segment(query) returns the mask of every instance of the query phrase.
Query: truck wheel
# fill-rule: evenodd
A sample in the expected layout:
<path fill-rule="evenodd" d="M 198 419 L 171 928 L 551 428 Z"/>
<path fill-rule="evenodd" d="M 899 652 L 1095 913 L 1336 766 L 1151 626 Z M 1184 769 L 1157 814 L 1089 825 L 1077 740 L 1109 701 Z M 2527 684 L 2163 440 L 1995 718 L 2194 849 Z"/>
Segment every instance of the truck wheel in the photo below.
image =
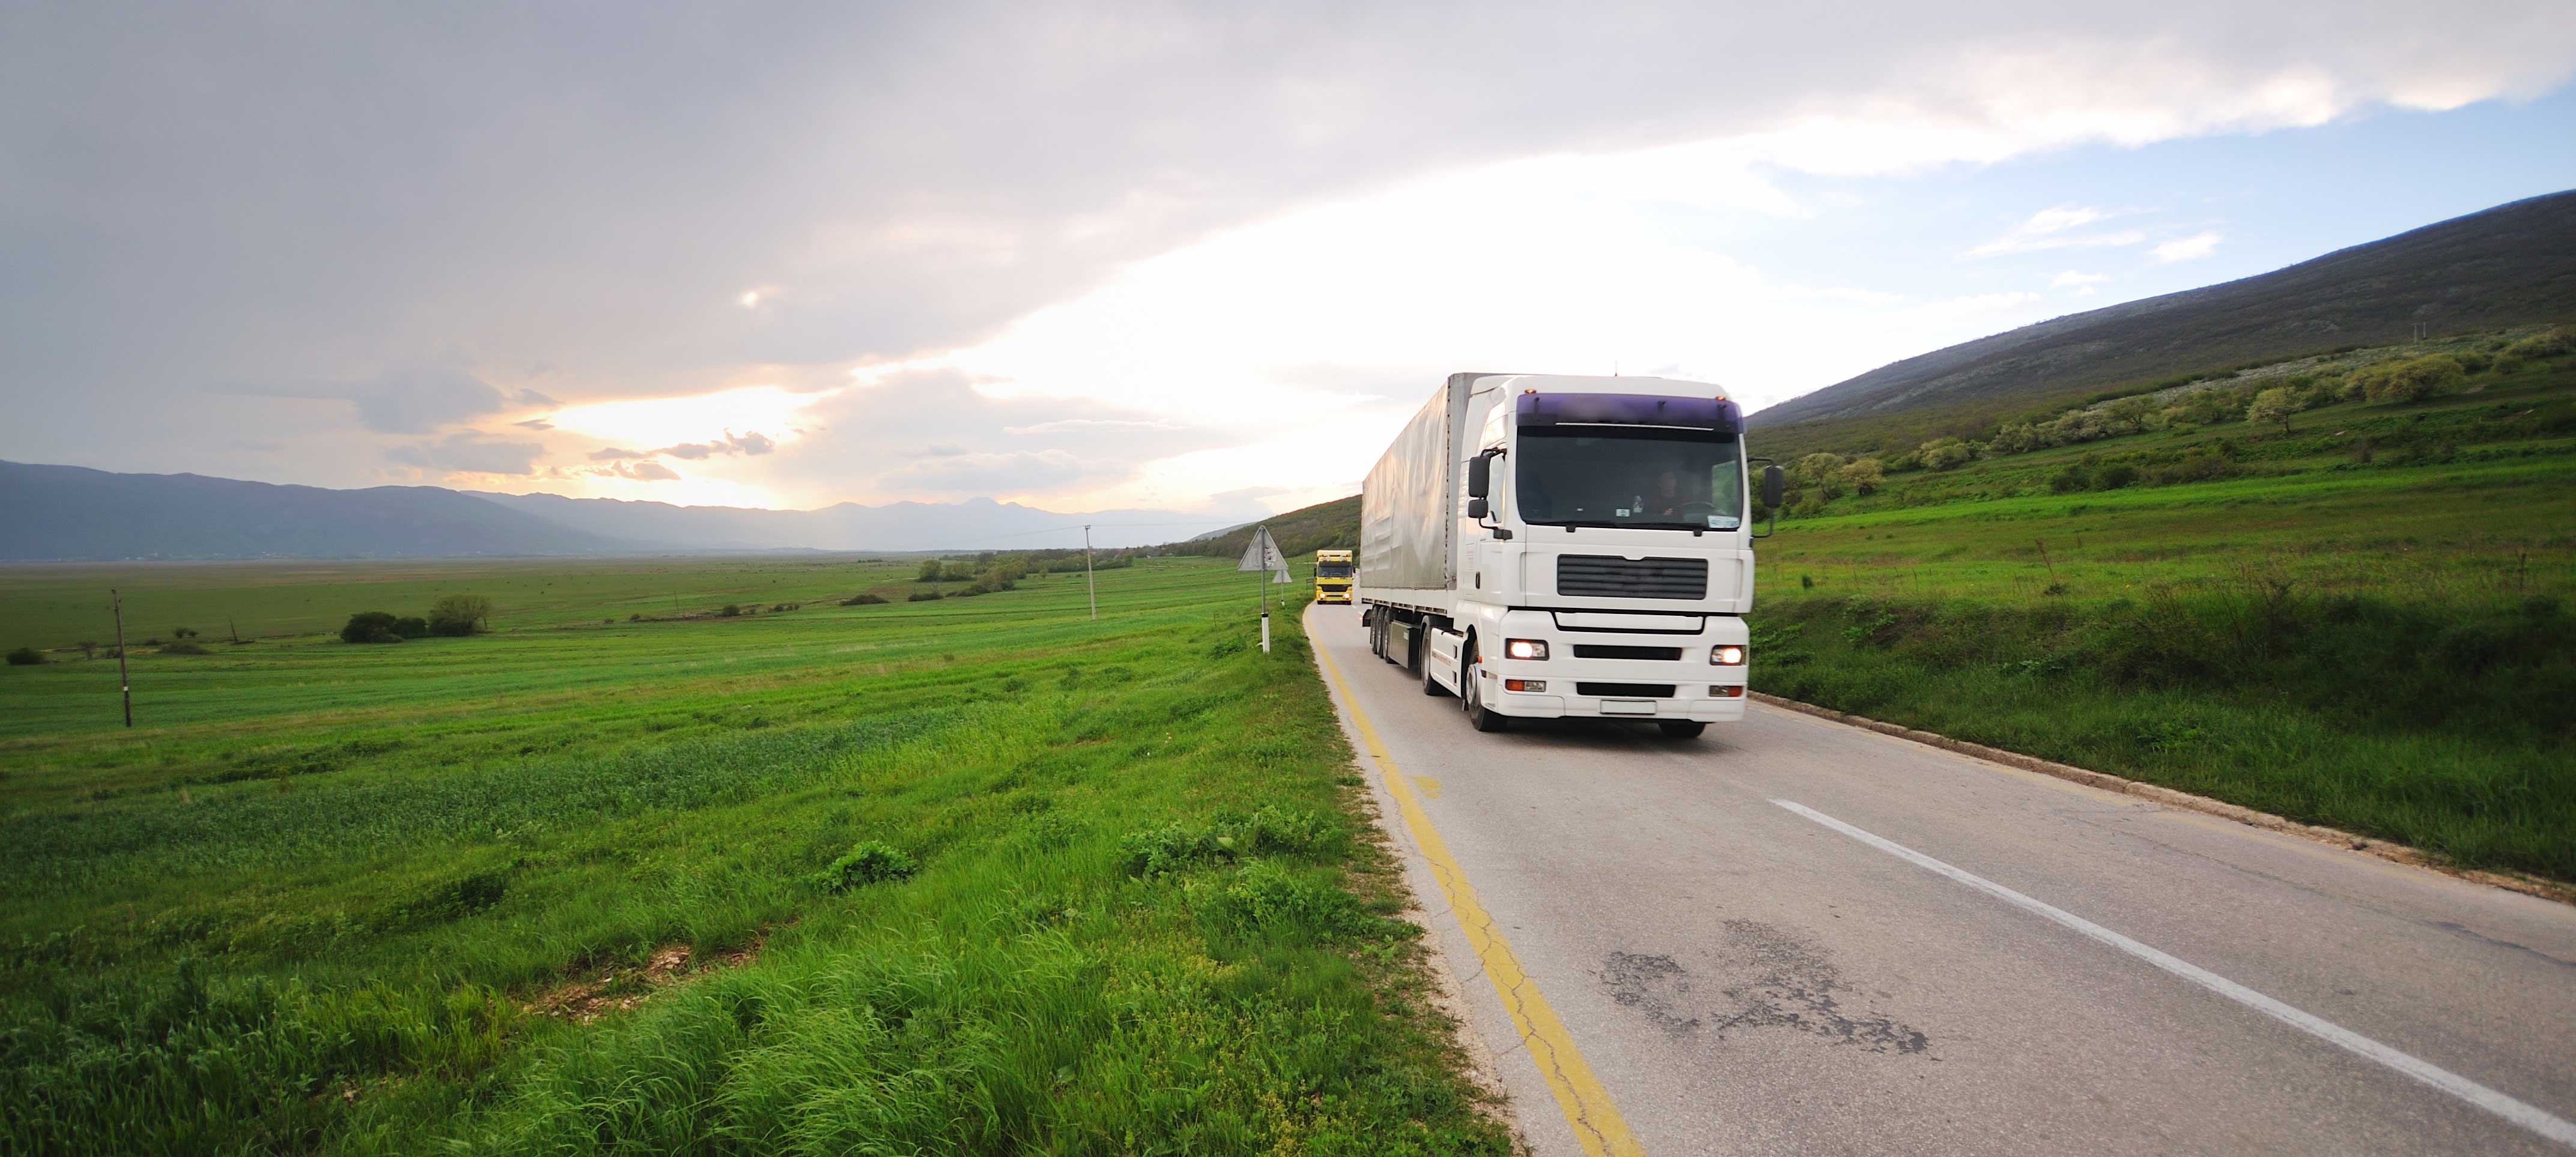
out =
<path fill-rule="evenodd" d="M 1692 739 L 1701 736 L 1707 726 L 1705 722 L 1691 721 L 1659 721 L 1657 725 L 1663 737 L 1675 739 Z"/>
<path fill-rule="evenodd" d="M 1422 680 L 1422 692 L 1425 696 L 1436 697 L 1445 694 L 1445 690 L 1434 678 L 1433 669 L 1438 660 L 1436 654 L 1431 648 L 1427 632 L 1417 631 L 1415 652 L 1419 658 Z"/>
<path fill-rule="evenodd" d="M 1482 699 L 1481 681 L 1479 677 L 1480 655 L 1471 650 L 1462 669 L 1461 682 L 1462 688 L 1461 697 L 1464 710 L 1470 725 L 1480 732 L 1491 733 L 1507 730 L 1509 718 L 1491 710 Z"/>

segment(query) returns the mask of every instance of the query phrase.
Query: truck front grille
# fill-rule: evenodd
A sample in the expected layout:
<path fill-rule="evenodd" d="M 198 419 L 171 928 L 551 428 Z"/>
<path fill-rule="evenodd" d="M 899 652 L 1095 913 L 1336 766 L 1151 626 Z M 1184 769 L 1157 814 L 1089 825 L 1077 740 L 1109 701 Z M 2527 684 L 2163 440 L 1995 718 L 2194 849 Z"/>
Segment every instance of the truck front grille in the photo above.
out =
<path fill-rule="evenodd" d="M 1577 682 L 1576 687 L 1578 695 L 1597 698 L 1672 698 L 1675 691 L 1675 684 L 1616 683 L 1608 682 Z"/>
<path fill-rule="evenodd" d="M 1674 599 L 1702 599 L 1707 592 L 1708 560 L 1695 558 L 1651 558 L 1631 560 L 1613 556 L 1562 555 L 1558 557 L 1556 590 L 1562 595 Z"/>
<path fill-rule="evenodd" d="M 1578 643 L 1571 648 L 1575 658 L 1670 661 L 1680 659 L 1682 649 L 1675 647 L 1587 644 Z"/>

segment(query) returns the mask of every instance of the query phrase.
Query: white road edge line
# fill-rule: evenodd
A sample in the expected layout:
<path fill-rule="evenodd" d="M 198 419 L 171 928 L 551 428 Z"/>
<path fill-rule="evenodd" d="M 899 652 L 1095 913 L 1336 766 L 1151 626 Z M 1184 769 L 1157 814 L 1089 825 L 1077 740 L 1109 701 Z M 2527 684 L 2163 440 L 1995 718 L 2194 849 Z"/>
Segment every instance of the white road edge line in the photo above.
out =
<path fill-rule="evenodd" d="M 2158 968 L 2469 1103 L 2550 1140 L 2576 1148 L 2576 1125 L 2537 1107 L 2313 1015 L 2116 932 L 1790 800 L 1771 799 L 1775 805 L 1922 868 L 1968 886 L 2149 963 Z"/>

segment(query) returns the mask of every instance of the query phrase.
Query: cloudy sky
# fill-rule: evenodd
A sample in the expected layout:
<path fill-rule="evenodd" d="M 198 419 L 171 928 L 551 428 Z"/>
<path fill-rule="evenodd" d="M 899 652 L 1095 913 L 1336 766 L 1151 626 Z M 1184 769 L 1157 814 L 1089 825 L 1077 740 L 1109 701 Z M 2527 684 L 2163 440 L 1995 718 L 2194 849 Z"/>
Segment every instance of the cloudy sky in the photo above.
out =
<path fill-rule="evenodd" d="M 1450 369 L 1657 373 L 1715 381 L 1756 407 L 1934 347 L 2068 312 L 2246 275 L 2504 201 L 2576 186 L 2576 4 L 1964 2 L 1939 5 L 775 5 L 7 5 L 0 19 L 0 458 L 340 486 L 397 482 L 772 507 L 990 496 L 1057 508 L 1281 509 L 1350 492 L 1400 422 Z"/>

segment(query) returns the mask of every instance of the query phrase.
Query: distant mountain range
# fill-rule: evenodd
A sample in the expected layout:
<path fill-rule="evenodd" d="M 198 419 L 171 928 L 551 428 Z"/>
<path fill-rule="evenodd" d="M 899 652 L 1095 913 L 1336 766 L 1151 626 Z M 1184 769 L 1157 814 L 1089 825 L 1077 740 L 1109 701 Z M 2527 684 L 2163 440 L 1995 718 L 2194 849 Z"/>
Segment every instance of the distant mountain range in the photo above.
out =
<path fill-rule="evenodd" d="M 901 551 L 1080 546 L 1083 522 L 1094 524 L 1093 543 L 1105 547 L 1146 545 L 1226 526 L 1236 519 L 1156 510 L 1120 510 L 1071 515 L 980 498 L 952 504 L 899 503 L 877 508 L 848 503 L 805 512 L 454 491 L 439 487 L 393 486 L 345 490 L 179 475 L 122 474 L 77 467 L 0 462 L 0 560 L 487 557 L 693 553 L 790 550 Z"/>
<path fill-rule="evenodd" d="M 1849 419 L 1939 407 L 1969 409 L 2027 405 L 2120 385 L 2351 346 L 2390 344 L 2411 339 L 2419 327 L 2435 336 L 2576 318 L 2576 192 L 2562 192 L 2515 202 L 2331 253 L 2272 273 L 2065 316 L 1899 361 L 1759 411 L 1750 421 L 1756 428 Z"/>

